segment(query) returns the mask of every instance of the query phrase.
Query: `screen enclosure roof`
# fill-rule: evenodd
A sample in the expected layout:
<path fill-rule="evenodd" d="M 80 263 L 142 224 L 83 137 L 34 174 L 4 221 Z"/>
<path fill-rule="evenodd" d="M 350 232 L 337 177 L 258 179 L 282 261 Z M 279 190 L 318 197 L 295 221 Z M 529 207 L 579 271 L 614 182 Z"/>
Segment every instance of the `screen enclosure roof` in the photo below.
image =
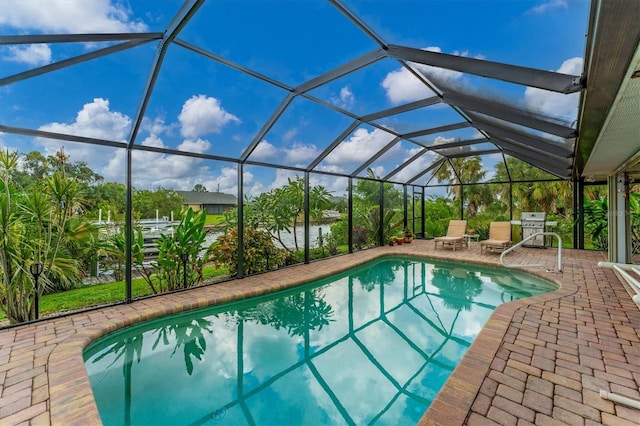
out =
<path fill-rule="evenodd" d="M 638 37 L 638 0 L 578 2 L 523 1 L 506 3 L 498 9 L 496 2 L 312 0 L 304 1 L 130 1 L 126 4 L 104 0 L 87 9 L 86 2 L 66 2 L 66 6 L 51 6 L 46 19 L 32 2 L 6 2 L 0 24 L 0 144 L 24 153 L 35 149 L 50 154 L 62 147 L 106 176 L 123 180 L 123 168 L 115 167 L 124 148 L 164 156 L 179 154 L 188 158 L 346 177 L 375 177 L 392 183 L 425 186 L 439 184 L 434 177 L 440 167 L 451 166 L 459 183 L 469 183 L 458 167 L 470 158 L 481 162 L 487 182 L 501 166 L 510 181 L 509 158 L 540 169 L 547 178 L 569 179 L 589 175 L 601 176 L 635 166 L 638 141 L 628 118 L 638 107 L 639 80 L 628 76 L 639 64 Z M 179 164 L 169 161 L 157 163 L 165 174 Z M 627 143 L 619 141 L 620 126 L 625 127 Z M 636 95 L 631 101 L 621 91 Z M 606 48 L 616 42 L 617 50 Z"/>

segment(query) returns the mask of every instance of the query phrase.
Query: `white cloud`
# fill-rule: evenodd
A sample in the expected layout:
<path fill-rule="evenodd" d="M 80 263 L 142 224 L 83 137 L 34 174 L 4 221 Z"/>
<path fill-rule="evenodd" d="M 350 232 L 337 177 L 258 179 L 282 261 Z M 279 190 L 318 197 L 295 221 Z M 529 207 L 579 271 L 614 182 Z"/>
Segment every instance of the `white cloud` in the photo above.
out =
<path fill-rule="evenodd" d="M 159 186 L 185 190 L 191 189 L 195 183 L 201 183 L 203 179 L 211 173 L 206 161 L 201 159 L 153 152 L 133 151 L 134 168 L 133 183 L 136 188 L 155 188 Z M 108 99 L 96 98 L 90 103 L 84 104 L 72 123 L 51 123 L 43 125 L 39 129 L 45 131 L 125 142 L 131 129 L 131 119 L 119 112 L 111 110 Z M 36 141 L 43 146 L 45 155 L 52 155 L 62 147 L 71 161 L 85 161 L 90 167 L 109 181 L 124 182 L 126 167 L 126 150 L 86 144 L 80 144 L 40 138 Z M 145 120 L 143 129 L 151 132 L 140 144 L 144 146 L 159 148 L 168 148 L 157 133 L 164 133 L 170 126 L 165 126 L 163 118 Z M 206 152 L 210 147 L 210 143 L 200 138 L 183 140 L 176 149 L 198 153 Z M 225 182 L 226 187 L 237 188 L 237 183 L 233 177 L 231 186 Z"/>
<path fill-rule="evenodd" d="M 579 101 L 579 94 L 577 93 L 567 95 L 540 89 L 530 87 L 525 90 L 524 101 L 527 106 L 543 114 L 556 117 L 561 118 L 567 121 L 573 121 L 577 116 Z M 557 72 L 565 74 L 576 75 L 581 75 L 583 66 L 583 58 L 576 57 L 564 61 Z"/>
<path fill-rule="evenodd" d="M 300 143 L 295 143 L 289 148 L 284 148 L 283 150 L 285 154 L 285 164 L 298 164 L 302 163 L 306 165 L 310 161 L 315 158 L 319 155 L 319 151 L 315 145 L 311 144 L 307 145 Z"/>
<path fill-rule="evenodd" d="M 330 102 L 339 107 L 345 109 L 347 109 L 353 106 L 355 102 L 355 97 L 354 95 L 348 86 L 346 86 L 341 88 L 339 95 L 337 96 L 334 94 L 330 96 Z"/>
<path fill-rule="evenodd" d="M 346 195 L 346 191 L 348 186 L 348 178 L 344 177 L 340 177 L 321 174 L 315 174 L 310 176 L 310 186 L 316 186 L 321 185 L 330 192 L 334 196 L 339 196 Z"/>
<path fill-rule="evenodd" d="M 393 135 L 384 131 L 379 129 L 375 129 L 370 132 L 364 128 L 359 128 L 354 132 L 350 138 L 345 140 L 337 146 L 326 159 L 326 163 L 334 165 L 344 165 L 356 163 L 361 163 L 367 160 L 393 139 Z M 391 151 L 397 150 L 399 145 L 396 145 Z"/>
<path fill-rule="evenodd" d="M 166 132 L 170 132 L 176 125 L 166 125 L 164 117 L 160 116 L 151 119 L 145 116 L 142 121 L 141 125 L 141 129 L 151 134 L 160 135 Z"/>
<path fill-rule="evenodd" d="M 199 170 L 204 160 L 197 158 L 163 154 L 154 152 L 134 151 L 132 157 L 135 168 L 133 175 L 133 185 L 137 188 L 155 188 L 159 186 L 181 190 L 188 190 L 197 182 L 193 181 L 203 173 Z M 101 174 L 108 180 L 122 181 L 126 162 L 126 151 L 118 150 L 105 167 L 101 170 Z M 155 135 L 150 135 L 142 141 L 141 145 L 159 148 L 166 147 L 162 139 Z M 204 173 L 208 169 L 204 168 Z"/>
<path fill-rule="evenodd" d="M 178 117 L 181 124 L 181 134 L 186 138 L 195 138 L 208 133 L 220 133 L 223 127 L 230 122 L 234 122 L 239 123 L 240 121 L 236 116 L 225 111 L 221 106 L 220 101 L 215 98 L 202 95 L 195 95 L 184 103 L 182 110 Z"/>
<path fill-rule="evenodd" d="M 208 176 L 203 182 L 204 186 L 211 192 L 218 191 L 229 194 L 236 195 L 237 193 L 237 167 L 230 167 L 222 167 L 216 176 Z M 245 185 L 245 189 L 254 185 L 255 181 L 251 172 L 245 171 L 243 175 L 243 181 Z"/>
<path fill-rule="evenodd" d="M 447 143 L 452 142 L 454 142 L 456 138 L 452 137 L 451 138 L 447 138 L 442 136 L 438 136 L 434 139 L 433 144 L 434 145 L 438 145 Z"/>
<path fill-rule="evenodd" d="M 278 154 L 278 149 L 272 144 L 263 139 L 256 147 L 250 157 L 253 160 L 264 160 L 268 159 L 277 158 Z"/>
<path fill-rule="evenodd" d="M 436 154 L 431 151 L 427 151 L 420 157 L 408 165 L 393 177 L 401 182 L 405 182 L 413 178 L 431 166 L 436 158 Z M 406 156 L 400 163 L 400 164 L 417 154 L 422 148 L 417 147 L 408 151 Z"/>
<path fill-rule="evenodd" d="M 274 179 L 268 186 L 268 190 L 282 187 L 288 184 L 288 178 L 293 180 L 297 177 L 303 177 L 300 172 L 284 169 L 277 169 Z"/>
<path fill-rule="evenodd" d="M 109 100 L 96 97 L 92 102 L 85 104 L 77 114 L 75 120 L 70 123 L 63 123 L 55 122 L 42 125 L 39 130 L 57 133 L 81 136 L 120 142 L 125 142 L 131 129 L 131 119 L 119 112 L 110 110 Z M 119 151 L 124 151 L 108 147 L 75 143 L 43 138 L 36 138 L 35 142 L 43 147 L 43 154 L 46 156 L 54 154 L 62 148 L 72 162 L 85 161 L 89 166 L 108 180 L 113 178 L 121 183 L 124 178 L 124 160 L 112 174 L 106 175 L 101 170 L 113 155 Z"/>
<path fill-rule="evenodd" d="M 293 128 L 284 133 L 283 138 L 282 136 L 283 141 L 287 142 L 293 140 L 293 139 L 297 134 L 299 129 Z"/>
<path fill-rule="evenodd" d="M 321 163 L 316 168 L 317 170 L 327 172 L 342 174 L 347 172 L 346 168 L 338 165 Z"/>
<path fill-rule="evenodd" d="M 26 46 L 9 46 L 8 48 L 9 54 L 4 58 L 8 61 L 27 64 L 33 66 L 38 66 L 48 64 L 51 62 L 51 50 L 47 44 L 31 44 Z"/>
<path fill-rule="evenodd" d="M 428 88 L 406 68 L 400 68 L 387 74 L 381 85 L 387 92 L 387 96 L 392 103 L 395 104 L 414 101 L 435 95 L 435 93 Z M 414 63 L 411 63 L 417 70 L 427 75 L 429 79 L 435 82 L 442 82 L 449 85 L 461 79 L 463 75 L 461 72 Z M 441 53 L 441 48 L 432 46 L 422 50 Z M 467 56 L 469 52 L 458 52 L 456 51 L 451 54 L 459 56 Z"/>
<path fill-rule="evenodd" d="M 428 97 L 433 96 L 433 92 L 429 89 L 408 70 L 403 67 L 388 73 L 381 84 L 386 91 L 389 99 L 393 104 L 397 104 L 414 101 Z"/>
<path fill-rule="evenodd" d="M 207 141 L 199 138 L 195 141 L 191 140 L 186 140 L 181 143 L 177 146 L 178 150 L 196 153 L 203 153 L 207 151 L 212 145 Z"/>
<path fill-rule="evenodd" d="M 297 129 L 291 129 L 285 133 L 282 138 L 283 142 L 289 142 L 294 141 L 290 145 L 281 147 L 276 146 L 263 139 L 256 147 L 250 157 L 253 160 L 268 160 L 279 159 L 288 165 L 305 166 L 313 159 L 319 155 L 320 151 L 314 144 L 307 144 L 293 140 L 297 133 Z"/>
<path fill-rule="evenodd" d="M 2 13 L 0 13 L 0 26 L 6 26 L 23 30 L 36 30 L 46 33 L 105 33 L 138 32 L 148 31 L 147 25 L 139 20 L 131 20 L 132 11 L 127 7 L 125 2 L 113 2 L 109 0 L 47 0 L 47 2 L 22 0 L 2 0 Z"/>
<path fill-rule="evenodd" d="M 566 0 L 551 0 L 539 5 L 532 8 L 526 12 L 531 13 L 539 14 L 544 13 L 550 10 L 562 8 L 564 9 L 568 9 L 568 5 Z"/>
<path fill-rule="evenodd" d="M 159 148 L 165 148 L 165 145 L 161 138 L 160 138 L 156 135 L 152 134 L 146 138 L 141 142 L 141 145 L 144 146 Z M 162 154 L 158 154 L 156 155 L 160 155 Z"/>
<path fill-rule="evenodd" d="M 84 105 L 82 109 L 78 113 L 74 122 L 70 124 L 55 122 L 41 126 L 39 130 L 75 135 L 121 142 L 125 142 L 131 128 L 131 119 L 119 112 L 110 110 L 109 100 L 101 98 L 95 98 L 92 102 Z"/>

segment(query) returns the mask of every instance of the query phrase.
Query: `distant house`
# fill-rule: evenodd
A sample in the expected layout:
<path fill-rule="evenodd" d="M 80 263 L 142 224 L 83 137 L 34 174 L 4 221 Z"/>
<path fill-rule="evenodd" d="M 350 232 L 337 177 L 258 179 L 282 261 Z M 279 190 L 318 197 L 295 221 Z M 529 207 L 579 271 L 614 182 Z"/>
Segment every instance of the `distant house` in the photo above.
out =
<path fill-rule="evenodd" d="M 195 211 L 206 210 L 207 214 L 221 214 L 233 207 L 237 206 L 237 199 L 234 195 L 218 192 L 205 192 L 183 191 L 176 191 L 184 200 L 183 205 L 187 208 L 191 207 Z"/>

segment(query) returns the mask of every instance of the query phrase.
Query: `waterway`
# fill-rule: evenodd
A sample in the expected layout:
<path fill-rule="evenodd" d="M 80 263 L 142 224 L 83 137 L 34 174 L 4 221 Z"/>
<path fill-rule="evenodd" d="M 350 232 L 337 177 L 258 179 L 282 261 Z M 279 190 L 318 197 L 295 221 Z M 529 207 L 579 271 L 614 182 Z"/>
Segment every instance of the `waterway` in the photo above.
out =
<path fill-rule="evenodd" d="M 310 225 L 309 229 L 310 239 L 310 248 L 314 248 L 319 247 L 319 238 L 322 234 L 323 241 L 330 233 L 330 228 L 331 224 L 324 224 L 322 225 Z M 294 236 L 293 232 L 281 232 L 281 238 L 286 247 L 291 249 L 295 248 Z M 298 244 L 298 248 L 300 249 L 304 248 L 304 226 L 300 226 L 296 228 L 296 236 Z M 222 232 L 210 232 L 207 237 L 206 244 L 209 245 L 216 241 L 218 237 L 222 235 Z M 281 248 L 280 241 L 274 240 L 275 246 Z"/>

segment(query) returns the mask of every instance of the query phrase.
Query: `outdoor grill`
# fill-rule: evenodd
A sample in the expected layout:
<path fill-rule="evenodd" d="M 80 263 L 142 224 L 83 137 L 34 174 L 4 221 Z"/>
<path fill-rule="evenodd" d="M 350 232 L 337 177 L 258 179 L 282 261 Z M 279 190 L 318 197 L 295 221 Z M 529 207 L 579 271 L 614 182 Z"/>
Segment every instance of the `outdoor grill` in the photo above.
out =
<path fill-rule="evenodd" d="M 545 230 L 546 213 L 540 212 L 523 212 L 521 215 L 521 224 L 522 240 L 530 236 L 539 232 L 544 232 Z M 523 247 L 546 247 L 546 240 L 544 235 L 539 235 L 522 244 Z"/>

